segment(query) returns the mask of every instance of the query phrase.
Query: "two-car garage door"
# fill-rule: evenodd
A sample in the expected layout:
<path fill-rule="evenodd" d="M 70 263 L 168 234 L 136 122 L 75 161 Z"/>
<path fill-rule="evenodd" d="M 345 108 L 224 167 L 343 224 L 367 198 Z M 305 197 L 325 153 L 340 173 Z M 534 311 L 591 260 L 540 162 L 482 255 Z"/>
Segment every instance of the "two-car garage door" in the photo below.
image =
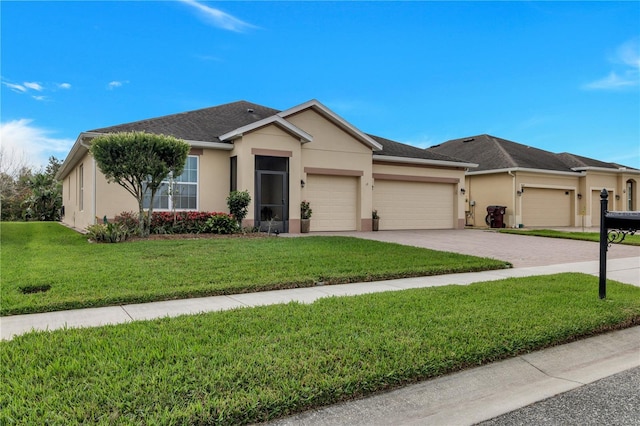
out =
<path fill-rule="evenodd" d="M 422 229 L 454 229 L 454 199 L 455 185 L 448 183 L 418 182 L 412 181 L 383 180 L 375 179 L 373 195 L 373 208 L 377 210 L 380 217 L 380 230 Z"/>
<path fill-rule="evenodd" d="M 455 185 L 451 183 L 420 182 L 376 179 L 373 192 L 373 209 L 377 210 L 380 217 L 380 230 L 419 229 L 454 229 L 454 207 Z M 304 196 L 310 203 L 313 213 L 311 223 L 311 231 L 350 231 L 357 230 L 360 218 L 358 207 L 360 184 L 359 177 L 350 176 L 318 175 L 308 174 Z"/>
<path fill-rule="evenodd" d="M 525 226 L 529 227 L 534 226 L 538 227 L 549 226 L 571 226 L 572 222 L 571 212 L 572 204 L 571 192 L 561 189 L 535 188 L 526 187 L 522 195 L 522 221 Z"/>

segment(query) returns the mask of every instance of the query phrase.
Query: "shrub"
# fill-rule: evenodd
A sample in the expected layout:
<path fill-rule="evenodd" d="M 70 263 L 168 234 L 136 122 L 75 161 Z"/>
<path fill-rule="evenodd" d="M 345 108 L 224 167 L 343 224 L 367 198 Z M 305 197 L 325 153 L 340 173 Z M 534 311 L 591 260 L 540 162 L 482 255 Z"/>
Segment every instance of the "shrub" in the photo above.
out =
<path fill-rule="evenodd" d="M 212 212 L 204 212 L 186 211 L 184 212 L 153 212 L 151 220 L 151 233 L 162 234 L 174 234 L 195 233 L 206 232 L 206 223 L 209 218 L 218 213 Z"/>
<path fill-rule="evenodd" d="M 227 203 L 230 212 L 236 220 L 239 226 L 241 226 L 243 220 L 248 213 L 248 206 L 251 201 L 251 197 L 248 191 L 232 191 L 227 198 Z"/>
<path fill-rule="evenodd" d="M 303 200 L 300 205 L 301 211 L 301 219 L 310 219 L 312 215 L 312 209 L 310 208 L 310 204 L 307 200 Z"/>
<path fill-rule="evenodd" d="M 116 223 L 108 223 L 104 224 L 98 224 L 87 226 L 87 234 L 90 239 L 96 242 L 115 243 L 124 241 L 129 237 L 130 233 L 124 225 Z"/>
<path fill-rule="evenodd" d="M 138 213 L 130 211 L 128 212 L 122 212 L 114 218 L 114 223 L 119 224 L 126 228 L 129 232 L 130 235 L 137 235 L 139 231 L 139 224 Z"/>
<path fill-rule="evenodd" d="M 238 223 L 234 217 L 228 214 L 224 213 L 216 213 L 207 220 L 206 225 L 207 232 L 218 234 L 231 234 L 237 232 L 239 228 Z"/>

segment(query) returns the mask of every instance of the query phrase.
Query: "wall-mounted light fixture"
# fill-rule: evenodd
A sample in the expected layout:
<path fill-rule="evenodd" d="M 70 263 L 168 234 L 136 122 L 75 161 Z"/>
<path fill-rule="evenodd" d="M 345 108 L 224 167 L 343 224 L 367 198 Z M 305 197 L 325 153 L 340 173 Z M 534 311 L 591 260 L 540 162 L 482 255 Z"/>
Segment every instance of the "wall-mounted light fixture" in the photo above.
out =
<path fill-rule="evenodd" d="M 519 190 L 516 192 L 518 196 L 521 196 L 523 192 L 522 190 Z"/>
<path fill-rule="evenodd" d="M 615 199 L 618 200 L 620 200 L 620 195 L 615 195 Z"/>
<path fill-rule="evenodd" d="M 577 196 L 578 199 L 582 199 L 582 194 L 578 193 Z"/>
<path fill-rule="evenodd" d="M 463 196 L 466 192 L 465 188 L 461 188 L 460 191 L 460 192 Z"/>
<path fill-rule="evenodd" d="M 304 180 L 301 180 L 300 183 L 301 183 L 301 187 L 304 188 L 306 183 Z"/>

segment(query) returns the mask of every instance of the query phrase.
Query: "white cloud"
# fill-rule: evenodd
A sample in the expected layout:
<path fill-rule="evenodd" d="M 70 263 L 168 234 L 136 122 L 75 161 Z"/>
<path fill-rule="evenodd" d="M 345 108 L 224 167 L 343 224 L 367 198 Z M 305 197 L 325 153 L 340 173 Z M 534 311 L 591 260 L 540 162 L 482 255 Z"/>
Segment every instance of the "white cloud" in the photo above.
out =
<path fill-rule="evenodd" d="M 108 90 L 112 90 L 116 88 L 122 87 L 124 83 L 125 84 L 129 82 L 127 81 L 110 81 L 107 86 Z"/>
<path fill-rule="evenodd" d="M 243 32 L 245 29 L 256 28 L 256 27 L 222 11 L 202 4 L 194 0 L 179 0 L 182 2 L 196 9 L 205 20 L 207 22 L 219 28 L 236 32 Z"/>
<path fill-rule="evenodd" d="M 36 82 L 24 82 L 24 87 L 34 90 L 38 91 L 42 91 L 43 89 L 42 85 Z"/>
<path fill-rule="evenodd" d="M 71 88 L 71 83 L 64 83 L 44 85 L 38 82 L 24 82 L 21 84 L 14 83 L 6 81 L 2 81 L 2 84 L 17 93 L 49 92 L 54 91 L 58 89 L 64 89 L 66 90 Z M 49 99 L 49 97 L 42 95 L 32 95 L 31 97 L 36 100 L 40 101 Z"/>
<path fill-rule="evenodd" d="M 616 72 L 612 71 L 608 76 L 603 78 L 584 85 L 584 89 L 590 89 L 597 90 L 601 89 L 605 90 L 610 89 L 617 89 L 631 86 L 635 86 L 638 84 L 637 75 L 634 79 L 633 75 L 620 76 Z"/>
<path fill-rule="evenodd" d="M 54 156 L 63 160 L 75 141 L 74 140 L 65 138 L 56 138 L 50 135 L 54 133 L 50 130 L 34 126 L 31 119 L 20 119 L 1 123 L 0 124 L 0 139 L 3 151 L 7 152 L 11 152 L 18 157 L 24 157 L 29 165 L 36 168 L 47 165 L 49 156 Z"/>
<path fill-rule="evenodd" d="M 613 90 L 636 86 L 640 85 L 640 65 L 639 38 L 634 38 L 619 46 L 615 51 L 615 54 L 608 60 L 613 64 L 618 65 L 617 70 L 613 70 L 605 77 L 583 85 L 583 89 L 592 90 Z"/>
<path fill-rule="evenodd" d="M 23 93 L 27 91 L 27 88 L 21 85 L 7 82 L 3 81 L 2 84 L 8 87 L 13 91 Z"/>

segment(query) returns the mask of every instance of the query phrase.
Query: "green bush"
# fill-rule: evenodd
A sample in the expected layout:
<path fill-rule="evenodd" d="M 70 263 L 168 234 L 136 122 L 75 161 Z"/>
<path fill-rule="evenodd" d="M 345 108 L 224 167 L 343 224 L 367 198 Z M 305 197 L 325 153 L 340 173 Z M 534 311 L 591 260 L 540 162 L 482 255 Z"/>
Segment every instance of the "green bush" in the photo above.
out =
<path fill-rule="evenodd" d="M 118 215 L 114 218 L 114 223 L 121 225 L 127 229 L 130 235 L 136 235 L 139 231 L 139 222 L 138 213 L 130 211 L 128 212 L 123 212 Z"/>
<path fill-rule="evenodd" d="M 87 234 L 90 239 L 96 242 L 115 243 L 125 241 L 130 236 L 130 232 L 125 225 L 117 223 L 108 223 L 104 224 L 98 224 L 87 226 Z"/>
<path fill-rule="evenodd" d="M 227 204 L 229 208 L 230 213 L 236 220 L 239 226 L 242 226 L 243 219 L 247 216 L 248 212 L 248 206 L 251 201 L 251 197 L 248 191 L 232 191 L 227 198 Z"/>
<path fill-rule="evenodd" d="M 239 229 L 238 223 L 233 216 L 223 213 L 216 213 L 207 220 L 206 225 L 206 232 L 217 234 L 232 234 L 238 231 Z"/>

